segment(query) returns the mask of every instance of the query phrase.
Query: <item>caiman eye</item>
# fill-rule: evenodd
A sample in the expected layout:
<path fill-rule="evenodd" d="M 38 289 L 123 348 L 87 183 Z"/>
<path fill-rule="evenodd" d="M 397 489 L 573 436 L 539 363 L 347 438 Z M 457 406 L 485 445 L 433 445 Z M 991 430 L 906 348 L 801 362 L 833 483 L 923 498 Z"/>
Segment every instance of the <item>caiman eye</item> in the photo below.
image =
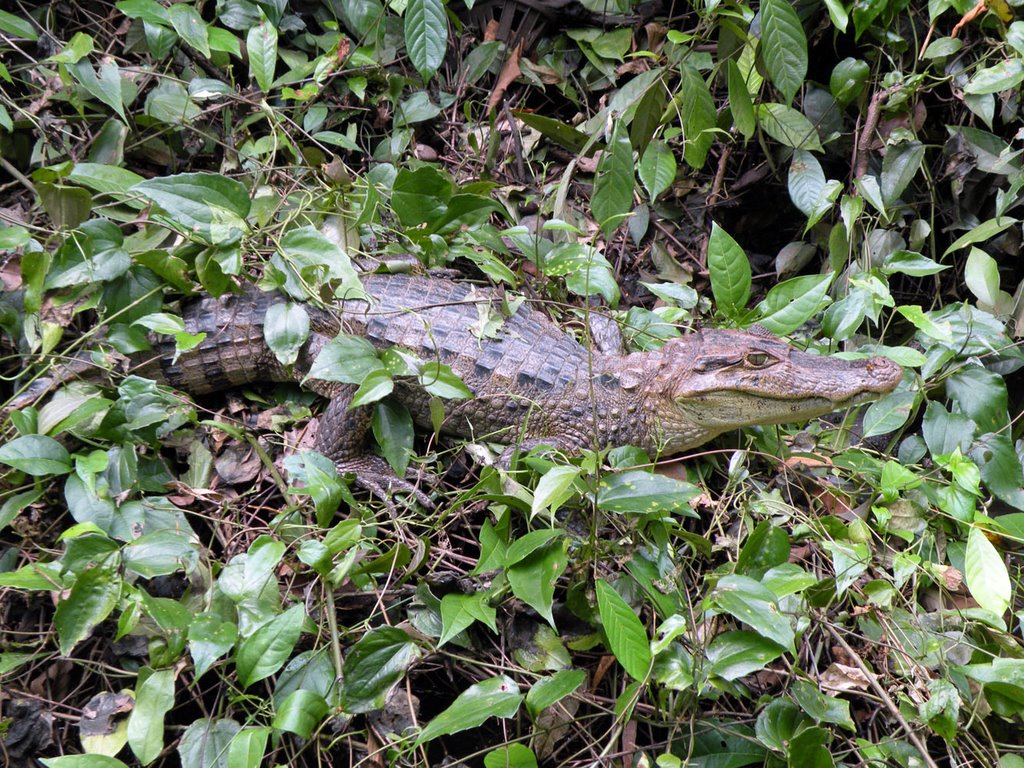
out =
<path fill-rule="evenodd" d="M 762 368 L 767 366 L 774 362 L 774 358 L 766 353 L 762 352 L 751 352 L 746 355 L 745 360 L 748 365 L 754 368 Z"/>

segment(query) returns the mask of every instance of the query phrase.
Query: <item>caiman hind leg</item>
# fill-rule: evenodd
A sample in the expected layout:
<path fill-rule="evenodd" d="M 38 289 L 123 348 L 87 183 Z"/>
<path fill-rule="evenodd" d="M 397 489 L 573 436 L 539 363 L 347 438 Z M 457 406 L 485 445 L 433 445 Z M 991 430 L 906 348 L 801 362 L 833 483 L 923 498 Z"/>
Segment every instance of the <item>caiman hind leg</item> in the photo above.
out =
<path fill-rule="evenodd" d="M 372 410 L 368 407 L 359 407 L 352 409 L 348 407 L 357 388 L 353 385 L 340 385 L 328 395 L 332 398 L 320 417 L 314 449 L 331 459 L 341 474 L 353 473 L 356 484 L 391 506 L 394 492 L 407 493 L 425 507 L 433 509 L 433 504 L 427 495 L 408 479 L 398 477 L 386 460 L 378 456 L 365 453 L 365 439 L 372 423 Z"/>

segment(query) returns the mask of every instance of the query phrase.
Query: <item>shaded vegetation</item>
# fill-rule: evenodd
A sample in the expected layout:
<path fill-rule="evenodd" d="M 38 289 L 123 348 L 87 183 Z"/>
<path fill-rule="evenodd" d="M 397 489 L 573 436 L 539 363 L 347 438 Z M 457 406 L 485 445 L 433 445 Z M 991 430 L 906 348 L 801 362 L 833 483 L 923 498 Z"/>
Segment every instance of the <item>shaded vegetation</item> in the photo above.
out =
<path fill-rule="evenodd" d="M 60 767 L 297 765 L 424 766 L 815 766 L 1024 765 L 1024 665 L 1019 547 L 1024 538 L 1020 324 L 1024 24 L 1002 0 L 976 6 L 950 0 L 704 2 L 420 0 L 137 0 L 30 3 L 0 3 L 0 321 L 9 406 L 0 457 L 0 763 Z M 122 363 L 163 333 L 184 352 L 199 342 L 180 321 L 182 296 L 228 293 L 249 282 L 304 302 L 328 302 L 366 271 L 428 271 L 503 286 L 512 304 L 525 295 L 581 341 L 614 324 L 634 351 L 707 325 L 761 326 L 812 352 L 888 356 L 906 369 L 901 385 L 872 404 L 809 424 L 740 430 L 651 471 L 653 458 L 629 446 L 571 457 L 538 448 L 505 471 L 497 447 L 414 432 L 408 412 L 388 401 L 395 359 L 339 344 L 330 363 L 359 370 L 362 402 L 375 403 L 375 446 L 393 467 L 437 473 L 432 508 L 367 498 L 309 450 L 311 423 L 323 402 L 295 385 L 252 386 L 194 398 L 131 374 Z M 80 359 L 105 373 L 23 403 L 32 381 L 57 362 Z M 307 336 L 301 308 L 267 317 L 267 343 L 286 365 Z M 461 387 L 441 370 L 419 371 L 439 413 Z"/>

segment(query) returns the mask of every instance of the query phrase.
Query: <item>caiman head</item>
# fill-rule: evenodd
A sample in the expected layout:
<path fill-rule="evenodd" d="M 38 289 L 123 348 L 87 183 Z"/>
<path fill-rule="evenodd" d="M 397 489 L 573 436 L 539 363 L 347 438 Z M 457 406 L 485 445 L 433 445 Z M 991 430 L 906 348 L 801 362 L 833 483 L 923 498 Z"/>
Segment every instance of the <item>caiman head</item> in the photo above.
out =
<path fill-rule="evenodd" d="M 801 352 L 766 332 L 752 333 L 733 330 L 707 330 L 668 341 L 659 351 L 628 356 L 621 381 L 624 388 L 635 388 L 645 401 L 662 454 L 669 454 L 695 447 L 721 433 L 738 427 L 803 421 L 873 399 L 894 389 L 903 376 L 900 365 L 881 357 L 851 361 Z M 642 356 L 647 359 L 636 366 Z"/>

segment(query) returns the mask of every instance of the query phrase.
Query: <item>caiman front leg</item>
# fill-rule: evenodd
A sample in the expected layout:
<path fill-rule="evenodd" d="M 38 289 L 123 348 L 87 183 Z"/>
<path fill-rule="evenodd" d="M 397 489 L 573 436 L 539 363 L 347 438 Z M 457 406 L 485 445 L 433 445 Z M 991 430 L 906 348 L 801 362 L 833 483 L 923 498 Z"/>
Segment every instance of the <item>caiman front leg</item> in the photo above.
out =
<path fill-rule="evenodd" d="M 314 449 L 332 460 L 340 474 L 352 473 L 355 477 L 355 483 L 389 505 L 393 504 L 391 497 L 395 491 L 409 494 L 425 507 L 432 508 L 433 504 L 427 495 L 407 479 L 398 477 L 387 462 L 381 457 L 365 453 L 365 439 L 372 422 L 372 409 L 363 406 L 352 409 L 348 408 L 357 387 L 353 385 L 339 385 L 336 389 L 322 393 L 331 398 L 320 418 Z"/>

